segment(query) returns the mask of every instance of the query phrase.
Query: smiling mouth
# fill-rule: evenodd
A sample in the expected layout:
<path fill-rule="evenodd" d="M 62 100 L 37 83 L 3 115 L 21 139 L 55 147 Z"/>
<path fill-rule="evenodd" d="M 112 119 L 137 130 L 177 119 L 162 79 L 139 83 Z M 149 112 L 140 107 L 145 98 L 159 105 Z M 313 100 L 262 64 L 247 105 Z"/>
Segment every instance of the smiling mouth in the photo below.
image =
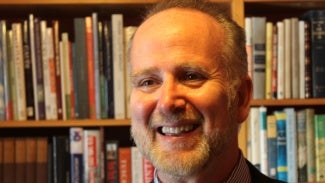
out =
<path fill-rule="evenodd" d="M 197 127 L 198 129 L 198 125 L 183 125 L 185 126 L 169 127 L 167 126 L 159 127 L 158 130 L 159 133 L 166 136 L 180 136 L 180 135 L 188 133 L 194 131 Z"/>

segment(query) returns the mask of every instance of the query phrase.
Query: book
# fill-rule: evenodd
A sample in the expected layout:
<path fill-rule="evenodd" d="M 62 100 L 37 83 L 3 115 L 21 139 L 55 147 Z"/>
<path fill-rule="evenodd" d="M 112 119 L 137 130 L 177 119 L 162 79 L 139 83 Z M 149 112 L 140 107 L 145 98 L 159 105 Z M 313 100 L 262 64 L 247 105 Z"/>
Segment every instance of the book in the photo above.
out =
<path fill-rule="evenodd" d="M 2 121 L 6 120 L 6 116 L 5 99 L 5 93 L 4 76 L 4 59 L 1 58 L 2 52 L 1 48 L 0 50 L 0 120 Z M 0 46 L 2 47 L 1 43 Z"/>
<path fill-rule="evenodd" d="M 310 23 L 304 21 L 304 46 L 305 63 L 305 83 L 305 98 L 311 98 L 312 96 L 312 72 L 311 55 L 311 51 L 310 53 L 311 48 L 311 44 L 310 27 Z"/>
<path fill-rule="evenodd" d="M 298 42 L 299 48 L 297 49 L 299 49 L 298 53 L 299 53 L 299 90 L 299 98 L 301 99 L 305 99 L 305 87 L 306 89 L 305 82 L 305 69 L 306 71 L 305 64 L 305 59 L 306 61 L 305 52 L 305 21 L 301 20 L 299 20 L 298 25 L 298 30 L 299 28 L 298 34 L 299 44 Z"/>
<path fill-rule="evenodd" d="M 263 106 L 259 107 L 259 113 L 260 131 L 259 129 L 260 137 L 260 162 L 261 160 L 260 166 L 260 170 L 263 174 L 268 175 L 268 154 L 267 135 L 267 108 Z"/>
<path fill-rule="evenodd" d="M 84 142 L 83 149 L 84 157 L 83 155 L 84 161 L 84 171 L 83 169 L 84 175 L 84 182 L 99 182 L 101 179 L 101 174 L 100 167 L 101 169 L 100 162 L 100 147 L 101 143 L 100 141 L 101 137 L 99 129 L 84 129 Z"/>
<path fill-rule="evenodd" d="M 265 66 L 266 68 L 265 61 L 265 43 L 266 21 L 266 17 L 252 17 L 252 41 L 253 53 L 252 51 L 253 59 L 252 66 L 253 66 L 252 70 L 253 74 L 253 83 L 254 87 L 253 92 L 253 98 L 256 99 L 264 99 L 265 97 Z"/>
<path fill-rule="evenodd" d="M 110 140 L 105 142 L 105 151 L 106 173 L 106 183 L 119 183 L 119 148 L 118 141 Z"/>
<path fill-rule="evenodd" d="M 287 149 L 286 126 L 286 113 L 283 111 L 275 111 L 274 114 L 276 118 L 277 132 L 277 179 L 280 180 L 288 182 L 288 173 L 287 154 Z"/>
<path fill-rule="evenodd" d="M 136 146 L 132 146 L 131 149 L 131 167 L 132 179 L 132 183 L 140 183 L 144 181 L 143 178 L 143 157 L 141 153 L 137 147 Z"/>
<path fill-rule="evenodd" d="M 41 36 L 41 27 L 40 22 L 41 20 L 37 17 L 36 16 L 33 20 L 34 28 L 34 36 L 33 34 L 34 42 L 33 47 L 30 48 L 33 49 L 32 56 L 32 61 L 35 60 L 35 61 L 31 63 L 34 64 L 35 62 L 36 82 L 36 92 L 36 96 L 34 95 L 35 99 L 37 96 L 38 114 L 38 118 L 36 119 L 43 120 L 46 118 L 45 109 L 44 87 L 44 77 L 43 70 L 42 57 Z"/>
<path fill-rule="evenodd" d="M 15 65 L 14 68 L 15 83 L 16 87 L 15 94 L 17 99 L 16 102 L 17 116 L 17 120 L 27 120 L 26 101 L 25 81 L 24 66 L 23 54 L 22 41 L 22 24 L 20 23 L 13 23 L 12 26 L 12 43 L 13 53 L 12 51 L 13 56 L 13 60 Z"/>
<path fill-rule="evenodd" d="M 75 66 L 74 71 L 75 81 L 76 85 L 75 89 L 76 95 L 76 100 L 78 103 L 78 105 L 76 105 L 76 118 L 79 119 L 85 119 L 89 118 L 89 101 L 88 96 L 89 98 L 88 87 L 88 76 L 86 48 L 86 40 L 85 19 L 83 18 L 74 18 L 74 28 L 75 44 L 74 42 L 75 48 L 75 52 L 74 61 Z"/>
<path fill-rule="evenodd" d="M 83 143 L 84 145 L 83 139 L 84 141 L 83 134 L 83 128 L 79 127 L 71 127 L 69 131 L 70 137 L 70 149 L 71 171 L 70 169 L 71 175 L 70 182 L 73 183 L 82 183 L 83 181 L 83 168 L 84 164 L 83 159 Z"/>
<path fill-rule="evenodd" d="M 283 21 L 280 21 L 276 23 L 277 31 L 277 54 L 277 99 L 284 99 L 284 95 L 285 89 L 284 84 L 285 86 L 285 79 L 284 72 L 285 74 L 284 59 L 284 25 Z"/>
<path fill-rule="evenodd" d="M 131 148 L 129 147 L 119 147 L 118 152 L 119 150 L 119 158 L 118 156 L 119 163 L 118 168 L 119 166 L 119 171 L 118 169 L 119 175 L 119 183 L 131 183 L 132 179 L 131 175 Z"/>
<path fill-rule="evenodd" d="M 247 60 L 248 68 L 248 74 L 251 78 L 251 80 L 253 76 L 252 69 L 252 38 L 252 24 L 251 26 L 252 18 L 250 17 L 245 17 L 245 27 L 246 43 Z"/>
<path fill-rule="evenodd" d="M 96 105 L 97 107 L 96 100 L 95 80 L 95 68 L 94 53 L 93 26 L 92 17 L 90 16 L 86 16 L 85 19 L 86 40 L 87 61 L 88 77 L 88 90 L 89 110 L 89 118 L 92 119 L 96 119 Z"/>
<path fill-rule="evenodd" d="M 291 98 L 299 98 L 299 69 L 300 71 L 299 65 L 300 67 L 299 60 L 299 21 L 297 17 L 292 17 L 291 19 L 290 17 L 291 29 L 291 83 L 292 81 L 291 90 L 292 94 Z"/>
<path fill-rule="evenodd" d="M 314 124 L 315 122 L 315 155 L 316 175 L 316 181 L 318 182 L 325 181 L 325 145 L 324 147 L 325 141 L 325 115 L 323 114 L 319 114 L 315 115 Z"/>
<path fill-rule="evenodd" d="M 22 33 L 23 41 L 23 55 L 24 65 L 25 83 L 26 103 L 26 105 L 27 119 L 32 120 L 36 119 L 35 118 L 34 105 L 34 97 L 33 78 L 33 73 L 31 60 L 30 49 L 30 41 L 28 21 L 26 20 L 24 20 L 23 25 L 23 35 Z"/>
<path fill-rule="evenodd" d="M 17 98 L 16 90 L 16 86 L 15 77 L 16 79 L 15 72 L 15 65 L 13 55 L 13 43 L 12 34 L 13 34 L 12 30 L 9 30 L 7 36 L 7 44 L 6 42 L 7 48 L 7 57 L 9 65 L 9 80 L 10 86 L 9 84 L 10 90 L 9 88 L 10 94 L 10 101 L 11 105 L 10 105 L 12 109 L 11 114 L 13 120 L 17 120 L 18 118 Z"/>
<path fill-rule="evenodd" d="M 275 115 L 268 115 L 267 118 L 267 136 L 268 162 L 268 176 L 272 178 L 277 179 L 277 131 L 276 120 Z"/>
<path fill-rule="evenodd" d="M 260 126 L 260 117 L 259 108 L 257 107 L 251 107 L 250 110 L 250 119 L 249 124 L 250 128 L 251 146 L 251 157 L 252 159 L 250 160 L 255 167 L 260 170 L 261 162 L 261 149 Z"/>
<path fill-rule="evenodd" d="M 149 160 L 144 157 L 143 158 L 143 177 L 144 183 L 151 183 L 154 177 L 154 167 Z"/>
<path fill-rule="evenodd" d="M 272 97 L 272 67 L 273 49 L 273 23 L 271 22 L 266 22 L 266 36 L 265 43 L 266 47 L 265 48 L 265 81 L 265 98 L 267 99 L 271 99 Z"/>
<path fill-rule="evenodd" d="M 287 18 L 283 20 L 284 26 L 284 97 L 285 99 L 289 99 L 292 98 L 292 57 L 291 48 L 292 44 L 291 33 L 291 22 L 290 18 Z"/>
<path fill-rule="evenodd" d="M 27 147 L 26 145 L 26 141 L 24 137 L 16 137 L 14 141 L 15 141 L 15 174 L 16 178 L 15 182 L 18 183 L 24 183 L 27 175 L 26 174 L 26 151 Z"/>
<path fill-rule="evenodd" d="M 302 109 L 297 111 L 297 159 L 298 173 L 297 171 L 298 178 L 298 182 L 307 182 L 307 144 L 306 129 L 307 131 L 306 122 L 306 110 L 304 109 Z"/>
<path fill-rule="evenodd" d="M 52 21 L 53 33 L 53 50 L 55 66 L 56 88 L 56 92 L 57 98 L 56 96 L 57 102 L 56 100 L 57 108 L 57 113 L 58 119 L 63 119 L 62 106 L 62 101 L 61 82 L 61 67 L 60 60 L 59 35 L 59 22 L 58 20 L 54 20 Z"/>
<path fill-rule="evenodd" d="M 95 94 L 95 102 L 96 106 L 95 110 L 96 115 L 96 119 L 101 119 L 101 112 L 100 108 L 101 106 L 100 83 L 99 63 L 99 47 L 100 41 L 99 36 L 99 32 L 98 27 L 99 29 L 98 22 L 98 14 L 97 12 L 93 12 L 91 16 L 92 18 L 92 27 L 93 45 L 94 66 L 94 70 Z"/>
<path fill-rule="evenodd" d="M 288 107 L 284 109 L 284 110 L 286 118 L 286 145 L 287 151 L 286 149 L 287 161 L 287 168 L 288 166 L 287 177 L 289 182 L 296 182 L 298 181 L 298 177 L 297 173 L 298 169 L 297 162 L 298 161 L 297 156 L 297 130 L 296 113 L 295 109 L 291 107 Z"/>
<path fill-rule="evenodd" d="M 314 125 L 314 121 L 315 109 L 311 108 L 306 108 L 306 138 L 307 156 L 307 170 L 308 182 L 311 182 L 316 181 L 316 177 L 315 162 L 315 140 Z"/>
<path fill-rule="evenodd" d="M 54 135 L 56 136 L 52 136 L 52 172 L 52 182 L 54 183 L 69 182 L 70 178 L 70 145 L 69 136 L 61 135 Z"/>
<path fill-rule="evenodd" d="M 272 66 L 271 73 L 271 98 L 273 99 L 277 99 L 278 85 L 278 69 L 277 71 L 278 65 L 278 33 L 277 26 L 275 25 L 273 25 L 272 36 L 272 57 L 271 68 Z"/>
<path fill-rule="evenodd" d="M 112 44 L 113 74 L 114 103 L 114 118 L 117 119 L 125 119 L 126 115 L 125 110 L 125 67 L 124 56 L 123 35 L 123 14 L 112 14 L 111 16 L 112 36 Z"/>
<path fill-rule="evenodd" d="M 312 71 L 312 94 L 314 98 L 320 98 L 325 97 L 325 82 L 323 78 L 324 78 L 325 72 L 325 64 L 322 60 L 325 56 L 325 40 L 324 31 L 325 10 L 311 10 L 302 15 L 302 18 L 310 24 L 311 47 L 310 47 Z"/>

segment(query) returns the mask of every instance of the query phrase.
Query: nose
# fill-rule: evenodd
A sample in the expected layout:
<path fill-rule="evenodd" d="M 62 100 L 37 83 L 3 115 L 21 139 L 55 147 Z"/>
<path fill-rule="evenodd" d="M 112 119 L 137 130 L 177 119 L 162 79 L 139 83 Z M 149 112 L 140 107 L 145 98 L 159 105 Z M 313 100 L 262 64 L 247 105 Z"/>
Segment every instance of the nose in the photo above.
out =
<path fill-rule="evenodd" d="M 170 81 L 165 81 L 160 88 L 161 90 L 158 101 L 158 107 L 160 111 L 161 112 L 166 114 L 170 113 L 174 113 L 181 112 L 185 110 L 186 103 L 185 96 L 185 92 L 182 86 L 178 83 L 172 80 L 168 80 Z"/>

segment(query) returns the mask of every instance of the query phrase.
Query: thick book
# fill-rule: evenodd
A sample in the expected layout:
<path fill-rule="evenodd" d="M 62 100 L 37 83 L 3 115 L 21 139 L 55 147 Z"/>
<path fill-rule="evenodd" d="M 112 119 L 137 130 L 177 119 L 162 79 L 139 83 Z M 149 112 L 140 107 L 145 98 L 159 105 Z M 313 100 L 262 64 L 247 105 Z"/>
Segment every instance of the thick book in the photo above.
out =
<path fill-rule="evenodd" d="M 289 182 L 296 182 L 298 181 L 298 177 L 297 173 L 298 169 L 297 162 L 297 131 L 296 112 L 294 108 L 290 107 L 283 109 L 286 114 L 286 138 L 287 158 L 287 163 L 288 171 L 287 173 Z"/>
<path fill-rule="evenodd" d="M 310 24 L 311 47 L 310 50 L 311 55 L 312 73 L 312 90 L 313 90 L 312 94 L 314 98 L 320 98 L 325 97 L 325 80 L 323 79 L 325 76 L 325 62 L 322 60 L 325 56 L 325 34 L 324 36 L 325 28 L 325 10 L 312 10 L 307 12 L 301 17 L 305 20 Z"/>
<path fill-rule="evenodd" d="M 74 73 L 76 85 L 75 92 L 77 93 L 76 95 L 76 99 L 78 104 L 76 107 L 76 118 L 79 119 L 85 119 L 89 118 L 89 101 L 88 96 L 89 98 L 88 89 L 88 79 L 87 58 L 86 37 L 85 23 L 85 19 L 83 18 L 74 18 L 74 29 L 75 43 L 74 41 L 75 49 L 75 53 L 74 60 L 75 66 Z"/>
<path fill-rule="evenodd" d="M 23 23 L 23 35 L 22 33 L 23 41 L 23 53 L 24 65 L 25 83 L 26 101 L 27 119 L 32 120 L 36 119 L 35 118 L 34 105 L 34 97 L 33 78 L 33 74 L 30 51 L 30 36 L 28 22 L 26 19 Z"/>
<path fill-rule="evenodd" d="M 277 179 L 280 180 L 284 181 L 288 181 L 288 174 L 287 155 L 287 149 L 286 126 L 286 113 L 283 111 L 275 111 L 274 114 L 276 118 L 277 132 Z"/>
<path fill-rule="evenodd" d="M 101 171 L 100 160 L 101 144 L 100 140 L 101 140 L 100 130 L 98 129 L 84 129 L 84 142 L 83 148 L 84 157 L 83 155 L 84 161 L 84 182 L 99 182 L 101 179 Z"/>
<path fill-rule="evenodd" d="M 112 140 L 108 140 L 110 141 L 106 141 L 105 146 L 105 154 L 106 174 L 106 183 L 119 183 L 119 146 L 118 141 Z"/>
<path fill-rule="evenodd" d="M 257 107 L 251 107 L 250 110 L 250 119 L 249 123 L 250 127 L 251 147 L 251 157 L 252 159 L 250 160 L 254 166 L 260 170 L 261 162 L 260 143 L 261 139 L 260 138 L 260 121 L 259 108 Z"/>
<path fill-rule="evenodd" d="M 319 115 L 315 115 L 315 154 L 316 174 L 316 181 L 318 182 L 325 181 L 325 145 L 324 147 L 325 141 L 325 115 L 323 114 L 317 114 Z"/>
<path fill-rule="evenodd" d="M 26 120 L 27 118 L 26 105 L 26 100 L 25 81 L 24 66 L 22 40 L 22 24 L 20 23 L 13 23 L 12 26 L 12 40 L 13 50 L 12 50 L 14 65 L 14 69 L 15 75 L 14 73 L 15 79 L 14 77 L 16 88 L 16 92 L 15 94 L 17 98 L 16 102 L 17 110 L 17 120 Z"/>
<path fill-rule="evenodd" d="M 70 156 L 71 164 L 70 168 L 71 175 L 70 179 L 71 183 L 83 183 L 83 168 L 84 164 L 83 159 L 83 139 L 84 141 L 83 134 L 83 128 L 79 127 L 71 127 L 69 131 L 70 135 Z"/>
<path fill-rule="evenodd" d="M 144 181 L 143 176 L 143 156 L 139 150 L 138 147 L 134 146 L 132 146 L 131 149 L 131 167 L 132 179 L 132 183 L 140 183 Z"/>
<path fill-rule="evenodd" d="M 252 77 L 254 87 L 253 92 L 253 98 L 256 99 L 264 99 L 265 97 L 265 69 L 266 65 L 265 60 L 265 47 L 266 39 L 265 41 L 266 34 L 265 36 L 266 30 L 266 17 L 252 17 L 252 43 L 253 49 L 252 47 L 253 53 L 252 51 L 253 59 L 252 65 L 253 79 Z"/>
<path fill-rule="evenodd" d="M 123 31 L 123 14 L 112 14 L 111 16 L 112 36 L 112 42 L 113 74 L 114 103 L 114 118 L 117 119 L 125 119 L 126 115 L 125 100 L 126 102 L 125 95 L 125 64 L 124 60 Z"/>
<path fill-rule="evenodd" d="M 54 183 L 69 182 L 70 178 L 70 145 L 69 136 L 61 135 L 55 135 L 57 136 L 52 136 L 52 182 Z"/>
<path fill-rule="evenodd" d="M 260 137 L 260 155 L 261 161 L 260 166 L 260 170 L 263 174 L 268 175 L 268 155 L 267 136 L 267 108 L 263 106 L 259 107 L 259 113 L 260 131 L 259 129 Z"/>

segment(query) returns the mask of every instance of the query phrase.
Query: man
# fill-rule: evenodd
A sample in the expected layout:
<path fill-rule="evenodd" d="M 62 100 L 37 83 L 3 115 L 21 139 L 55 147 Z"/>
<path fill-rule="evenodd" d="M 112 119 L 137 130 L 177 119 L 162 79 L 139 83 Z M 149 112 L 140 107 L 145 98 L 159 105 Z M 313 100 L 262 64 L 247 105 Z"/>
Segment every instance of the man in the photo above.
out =
<path fill-rule="evenodd" d="M 136 144 L 140 150 L 152 163 L 156 169 L 154 183 L 195 182 L 199 183 L 232 182 L 279 182 L 268 178 L 257 171 L 243 156 L 238 146 L 238 132 L 240 125 L 248 116 L 252 91 L 252 84 L 247 72 L 244 31 L 238 25 L 210 4 L 197 0 L 168 0 L 159 3 L 150 13 L 135 33 L 130 51 L 131 78 L 133 86 L 130 103 L 132 124 L 131 132 Z"/>

